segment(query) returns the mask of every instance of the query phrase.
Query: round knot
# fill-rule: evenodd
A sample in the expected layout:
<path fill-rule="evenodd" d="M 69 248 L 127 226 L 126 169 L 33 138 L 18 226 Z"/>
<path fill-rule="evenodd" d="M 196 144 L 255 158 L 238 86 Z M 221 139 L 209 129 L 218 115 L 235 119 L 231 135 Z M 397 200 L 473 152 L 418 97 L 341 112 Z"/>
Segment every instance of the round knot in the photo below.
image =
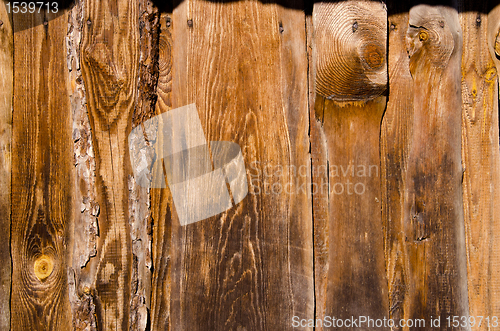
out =
<path fill-rule="evenodd" d="M 386 51 L 380 48 L 380 46 L 376 44 L 369 44 L 365 46 L 364 46 L 362 51 L 362 55 L 361 57 L 370 68 L 375 70 L 381 68 L 385 61 L 385 56 L 383 52 Z"/>
<path fill-rule="evenodd" d="M 40 255 L 42 256 L 38 257 L 34 263 L 34 272 L 37 278 L 41 281 L 42 281 L 49 277 L 53 270 L 53 259 L 50 257 L 46 255 Z"/>

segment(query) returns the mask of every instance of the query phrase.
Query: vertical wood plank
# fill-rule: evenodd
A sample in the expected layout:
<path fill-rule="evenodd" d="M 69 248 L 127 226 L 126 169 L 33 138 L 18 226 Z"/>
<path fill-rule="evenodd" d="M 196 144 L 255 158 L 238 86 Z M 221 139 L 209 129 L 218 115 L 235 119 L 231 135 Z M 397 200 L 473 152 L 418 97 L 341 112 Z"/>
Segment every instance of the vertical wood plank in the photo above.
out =
<path fill-rule="evenodd" d="M 134 176 L 130 175 L 128 179 L 129 187 L 129 220 L 131 231 L 133 261 L 132 265 L 130 331 L 144 331 L 151 322 L 150 320 L 152 273 L 152 231 L 153 221 L 151 213 L 151 197 L 149 188 L 139 186 Z M 140 55 L 137 98 L 132 120 L 132 127 L 139 125 L 154 115 L 157 98 L 156 94 L 159 74 L 159 65 L 158 61 L 159 53 L 160 21 L 160 15 L 157 9 L 150 0 L 139 0 L 139 33 L 140 37 L 138 50 Z M 155 204 L 152 208 L 158 208 Z"/>
<path fill-rule="evenodd" d="M 0 247 L 0 276 L 0 330 L 8 330 L 10 327 L 10 308 L 11 274 L 10 240 L 11 212 L 11 147 L 12 113 L 13 87 L 13 49 L 12 16 L 8 13 L 4 1 L 0 5 L 0 118 L 0 230 L 0 241 L 2 244 Z"/>
<path fill-rule="evenodd" d="M 68 83 L 65 48 L 65 39 L 67 28 L 67 18 L 63 15 L 56 18 L 43 12 L 39 14 L 15 14 L 13 20 L 15 33 L 14 53 L 16 57 L 14 64 L 15 83 L 14 88 L 12 153 L 12 207 L 12 251 L 13 272 L 11 311 L 11 330 L 70 330 L 72 325 L 68 293 L 67 271 L 71 255 L 69 248 L 72 236 L 73 204 L 73 153 L 71 135 L 72 125 L 68 93 Z"/>
<path fill-rule="evenodd" d="M 408 318 L 419 319 L 441 318 L 442 323 L 451 315 L 468 317 L 467 276 L 462 196 L 461 129 L 461 71 L 462 35 L 457 11 L 451 7 L 420 5 L 410 9 L 407 42 L 410 70 L 414 85 L 414 107 L 413 124 L 406 177 L 407 186 L 405 190 L 404 219 L 405 249 L 408 279 L 405 297 L 408 309 L 405 314 Z M 459 326 L 453 330 L 467 330 L 471 328 Z"/>
<path fill-rule="evenodd" d="M 132 256 L 132 244 L 129 221 L 129 195 L 128 176 L 132 173 L 130 163 L 127 138 L 130 132 L 137 88 L 137 78 L 139 58 L 139 14 L 137 1 L 90 1 L 85 1 L 83 22 L 84 26 L 81 47 L 81 63 L 82 75 L 87 92 L 86 96 L 96 162 L 96 173 L 97 201 L 99 205 L 99 237 L 97 241 L 97 256 L 89 261 L 82 273 L 81 283 L 87 285 L 95 298 L 97 325 L 104 330 L 128 330 L 131 298 Z"/>
<path fill-rule="evenodd" d="M 96 241 L 99 233 L 98 220 L 100 207 L 97 201 L 96 178 L 96 168 L 94 148 L 92 141 L 93 134 L 91 130 L 86 103 L 86 93 L 81 70 L 79 49 L 84 26 L 83 17 L 83 1 L 76 1 L 74 6 L 70 11 L 66 41 L 67 62 L 71 89 L 70 97 L 73 122 L 72 130 L 74 161 L 76 175 L 74 184 L 75 190 L 75 214 L 72 265 L 68 271 L 69 295 L 73 318 L 73 327 L 75 331 L 97 331 L 96 308 L 90 284 L 81 279 L 82 268 L 86 266 L 90 259 L 96 256 Z"/>
<path fill-rule="evenodd" d="M 488 25 L 487 2 L 474 5 L 470 2 L 464 2 L 460 15 L 463 37 L 462 74 L 462 156 L 464 165 L 463 192 L 465 228 L 467 248 L 467 264 L 470 316 L 498 316 L 500 307 L 497 297 L 500 290 L 500 252 L 494 243 L 500 241 L 500 162 L 498 110 L 498 85 L 497 70 L 488 46 Z M 479 327 L 475 325 L 472 330 L 487 330 L 489 326 L 485 323 Z"/>
<path fill-rule="evenodd" d="M 380 125 L 386 104 L 387 75 L 386 62 L 386 11 L 382 3 L 355 1 L 339 3 L 322 3 L 314 5 L 313 16 L 314 33 L 315 109 L 315 123 L 311 126 L 313 170 L 313 181 L 321 194 L 315 197 L 314 212 L 316 270 L 316 318 L 322 319 L 327 316 L 343 319 L 360 316 L 369 316 L 374 319 L 388 317 L 388 298 L 384 256 L 381 211 L 380 154 L 379 149 Z M 367 330 L 373 328 L 364 323 L 359 329 Z"/>
<path fill-rule="evenodd" d="M 399 1 L 389 1 L 388 6 L 388 73 L 390 94 L 383 120 L 381 132 L 382 188 L 382 218 L 385 230 L 385 248 L 390 310 L 390 318 L 394 320 L 396 325 L 395 330 L 400 330 L 399 321 L 406 317 L 407 300 L 405 300 L 407 289 L 411 284 L 408 277 L 405 249 L 404 222 L 404 198 L 407 161 L 413 118 L 413 102 L 414 86 L 409 67 L 409 59 L 406 47 L 406 36 L 408 25 L 410 4 Z"/>
<path fill-rule="evenodd" d="M 161 331 L 170 329 L 171 255 L 171 228 L 173 222 L 179 222 L 176 214 L 173 208 L 173 200 L 169 189 L 152 188 L 151 191 L 151 208 L 153 221 L 154 225 L 153 230 L 153 247 L 152 256 L 154 268 L 152 282 L 151 323 L 151 329 Z M 158 62 L 159 75 L 157 89 L 156 114 L 161 114 L 171 109 L 172 105 L 172 49 L 173 45 L 172 32 L 172 13 L 162 13 L 160 19 L 159 53 Z"/>
<path fill-rule="evenodd" d="M 488 3 L 492 7 L 487 17 L 487 40 L 488 48 L 496 69 L 496 88 L 498 92 L 498 74 L 500 70 L 500 5 L 493 6 L 497 3 L 494 0 Z M 497 315 L 500 308 L 500 301 L 494 299 L 500 297 L 500 283 L 498 279 L 498 274 L 494 274 L 493 270 L 496 266 L 492 265 L 490 285 L 489 283 L 489 289 L 492 301 L 489 308 L 491 312 Z M 492 159 L 497 161 L 491 165 L 491 177 L 494 187 L 494 196 L 492 200 L 494 204 L 494 214 L 496 218 L 500 214 L 496 211 L 499 207 L 498 198 L 499 194 L 496 189 L 500 180 L 500 170 L 498 169 L 498 157 L 493 155 L 498 155 L 498 149 L 492 149 Z M 496 103 L 499 101 L 494 99 L 491 116 L 491 136 L 490 138 L 492 142 L 500 142 L 498 135 L 499 123 L 499 114 L 497 111 L 498 107 Z M 490 255 L 493 260 L 496 257 L 500 256 L 500 249 L 497 244 L 490 247 Z M 497 233 L 496 227 L 491 229 L 491 233 Z M 491 226 L 498 226 L 497 223 Z"/>
<path fill-rule="evenodd" d="M 173 12 L 173 57 L 172 108 L 196 103 L 207 140 L 232 141 L 240 144 L 245 161 L 249 183 L 249 195 L 239 204 L 223 214 L 183 227 L 176 222 L 172 223 L 172 282 L 170 328 L 175 330 L 292 330 L 292 317 L 313 318 L 312 229 L 310 198 L 310 178 L 308 124 L 307 62 L 305 36 L 305 17 L 302 11 L 287 9 L 275 4 L 263 4 L 259 2 L 239 2 L 217 3 L 201 1 L 184 1 Z"/>

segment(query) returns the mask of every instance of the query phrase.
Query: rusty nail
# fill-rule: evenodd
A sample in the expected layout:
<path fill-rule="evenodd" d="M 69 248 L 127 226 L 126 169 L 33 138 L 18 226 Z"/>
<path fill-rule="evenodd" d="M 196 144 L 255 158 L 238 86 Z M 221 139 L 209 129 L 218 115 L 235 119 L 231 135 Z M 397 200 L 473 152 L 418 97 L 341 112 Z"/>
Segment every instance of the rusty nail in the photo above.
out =
<path fill-rule="evenodd" d="M 282 22 L 279 22 L 279 32 L 282 33 L 284 32 L 284 28 L 283 27 Z"/>
<path fill-rule="evenodd" d="M 439 23 L 441 28 L 444 28 L 444 24 L 445 25 L 443 21 L 440 21 Z"/>
<path fill-rule="evenodd" d="M 190 18 L 187 22 L 187 23 L 189 27 L 193 27 L 193 20 L 191 19 Z"/>
<path fill-rule="evenodd" d="M 43 25 L 46 26 L 48 25 L 48 21 L 44 20 Z"/>
<path fill-rule="evenodd" d="M 393 23 L 391 23 L 390 28 L 391 30 L 395 30 L 396 28 L 395 24 Z"/>
<path fill-rule="evenodd" d="M 481 24 L 481 17 L 478 13 L 476 20 L 476 24 L 479 25 Z"/>
<path fill-rule="evenodd" d="M 166 22 L 166 26 L 169 27 L 171 26 L 171 21 L 170 17 L 167 17 Z"/>
<path fill-rule="evenodd" d="M 355 21 L 352 26 L 352 29 L 353 33 L 356 32 L 357 28 L 358 28 L 358 24 L 357 21 Z"/>
<path fill-rule="evenodd" d="M 92 23 L 90 19 L 87 20 L 87 25 L 91 25 Z"/>

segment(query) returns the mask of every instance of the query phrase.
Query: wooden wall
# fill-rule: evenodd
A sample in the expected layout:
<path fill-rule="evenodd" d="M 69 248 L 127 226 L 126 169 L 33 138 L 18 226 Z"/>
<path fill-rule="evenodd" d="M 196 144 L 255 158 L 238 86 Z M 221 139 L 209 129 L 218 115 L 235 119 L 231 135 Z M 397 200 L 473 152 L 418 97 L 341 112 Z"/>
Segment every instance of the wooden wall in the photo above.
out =
<path fill-rule="evenodd" d="M 349 1 L 317 3 L 289 0 L 273 2 L 188 0 L 172 4 L 142 0 L 78 0 L 73 3 L 60 2 L 59 13 L 9 14 L 7 1 L 0 2 L 0 221 L 0 330 L 312 330 L 343 329 L 324 325 L 324 317 L 394 319 L 396 326 L 381 326 L 385 330 L 491 330 L 500 316 L 500 172 L 498 82 L 500 51 L 500 8 L 497 3 L 462 1 L 456 3 Z M 231 141 L 241 146 L 250 192 L 242 202 L 222 214 L 181 227 L 169 188 L 143 188 L 134 179 L 128 136 L 132 129 L 154 116 L 195 102 L 207 141 Z M 399 320 L 424 319 L 427 326 L 398 327 Z M 459 326 L 448 325 L 447 317 L 459 316 Z M 430 327 L 431 319 L 441 318 L 441 327 Z M 357 329 L 374 330 L 367 323 Z M 462 321 L 475 318 L 474 326 Z"/>

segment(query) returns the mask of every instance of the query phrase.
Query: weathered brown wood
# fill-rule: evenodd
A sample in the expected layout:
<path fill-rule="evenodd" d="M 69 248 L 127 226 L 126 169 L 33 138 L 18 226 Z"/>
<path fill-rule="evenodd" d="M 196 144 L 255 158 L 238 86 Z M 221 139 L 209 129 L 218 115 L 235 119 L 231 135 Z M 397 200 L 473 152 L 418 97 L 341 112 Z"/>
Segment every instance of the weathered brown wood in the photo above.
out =
<path fill-rule="evenodd" d="M 379 150 L 380 125 L 386 104 L 387 75 L 386 62 L 386 11 L 382 3 L 355 1 L 315 4 L 313 12 L 315 81 L 316 87 L 315 120 L 311 126 L 313 170 L 313 182 L 320 190 L 320 196 L 315 196 L 314 210 L 316 273 L 316 318 L 321 319 L 328 315 L 345 320 L 369 315 L 372 319 L 383 319 L 388 317 L 388 298 L 384 256 L 381 211 L 380 155 Z M 375 326 L 363 324 L 359 329 L 370 330 Z"/>
<path fill-rule="evenodd" d="M 160 331 L 165 330 L 170 330 L 170 326 L 171 258 L 171 224 L 178 221 L 177 215 L 173 209 L 173 201 L 172 196 L 168 188 L 162 189 L 154 187 L 151 191 L 151 207 L 153 222 L 153 241 L 152 256 L 154 268 L 152 280 L 151 315 L 151 329 Z M 172 14 L 162 13 L 160 19 L 159 53 L 158 62 L 159 73 L 157 90 L 156 114 L 161 114 L 171 109 L 172 101 L 171 93 L 172 85 L 172 48 L 173 44 L 172 33 Z"/>
<path fill-rule="evenodd" d="M 382 219 L 384 223 L 385 235 L 385 248 L 390 310 L 389 315 L 395 322 L 395 330 L 400 330 L 399 321 L 407 317 L 408 312 L 405 308 L 405 297 L 408 287 L 412 286 L 408 278 L 408 273 L 406 261 L 403 210 L 406 167 L 413 117 L 413 81 L 409 69 L 409 60 L 406 48 L 406 36 L 408 25 L 408 18 L 409 4 L 399 1 L 390 1 L 388 5 L 388 59 L 389 97 L 381 128 L 381 178 L 383 199 L 382 200 Z"/>
<path fill-rule="evenodd" d="M 407 281 L 407 290 L 405 294 L 405 317 L 416 319 L 440 318 L 443 324 L 448 316 L 468 316 L 467 276 L 462 196 L 461 129 L 461 67 L 462 36 L 457 11 L 450 7 L 420 5 L 410 9 L 407 39 L 407 49 L 410 57 L 409 64 L 414 86 L 413 102 L 414 106 L 413 123 L 407 169 L 404 208 L 404 226 Z M 453 330 L 468 330 L 468 327 L 452 327 Z"/>
<path fill-rule="evenodd" d="M 132 260 L 132 244 L 129 220 L 130 199 L 134 199 L 129 193 L 129 177 L 131 170 L 127 139 L 130 132 L 137 88 L 139 63 L 139 20 L 138 1 L 91 1 L 84 2 L 83 30 L 80 59 L 83 80 L 86 90 L 86 96 L 96 164 L 96 174 L 97 202 L 100 207 L 98 216 L 99 236 L 97 240 L 96 258 L 90 259 L 81 275 L 80 286 L 92 294 L 96 307 L 97 326 L 103 330 L 128 330 L 130 323 L 129 317 L 131 300 Z"/>
<path fill-rule="evenodd" d="M 80 283 L 82 269 L 96 254 L 96 239 L 99 232 L 98 225 L 99 205 L 97 201 L 97 193 L 95 185 L 95 166 L 94 147 L 92 141 L 92 135 L 86 106 L 85 89 L 81 69 L 79 52 L 83 25 L 83 1 L 77 1 L 70 12 L 66 47 L 70 86 L 71 86 L 70 94 L 72 118 L 74 163 L 76 171 L 76 176 L 74 184 L 75 190 L 75 206 L 74 210 L 75 218 L 73 234 L 73 255 L 72 264 L 68 271 L 69 298 L 72 310 L 73 328 L 76 331 L 84 330 L 89 331 L 97 330 L 97 322 L 95 316 L 95 303 L 88 284 Z"/>
<path fill-rule="evenodd" d="M 291 330 L 293 315 L 313 319 L 312 227 L 310 200 L 310 180 L 307 97 L 307 59 L 305 49 L 305 16 L 302 12 L 277 5 L 257 2 L 227 2 L 184 1 L 173 12 L 173 57 L 172 108 L 196 103 L 207 140 L 236 142 L 240 144 L 247 169 L 250 193 L 241 203 L 224 213 L 199 222 L 182 227 L 176 221 L 172 225 L 172 278 L 170 328 L 176 330 Z M 303 174 L 294 176 L 294 169 Z"/>
<path fill-rule="evenodd" d="M 139 186 L 134 177 L 130 176 L 128 180 L 129 186 L 129 219 L 131 231 L 133 263 L 132 268 L 130 330 L 145 331 L 150 320 L 150 308 L 152 277 L 152 237 L 152 220 L 150 206 L 150 188 Z M 133 127 L 152 117 L 155 113 L 155 107 L 157 98 L 156 94 L 159 72 L 158 64 L 160 28 L 160 13 L 150 0 L 140 0 L 139 5 L 139 30 L 140 36 L 139 51 L 140 55 L 138 88 L 136 106 L 133 114 L 132 123 Z M 159 207 L 154 204 L 153 208 Z"/>
<path fill-rule="evenodd" d="M 13 50 L 12 17 L 8 12 L 3 1 L 0 5 L 0 241 L 2 244 L 0 247 L 0 276 L 0 330 L 8 330 L 10 326 L 10 308 L 11 274 L 10 240 L 11 206 L 11 141 L 12 119 L 13 81 Z"/>
<path fill-rule="evenodd" d="M 324 189 L 323 185 L 312 194 L 313 226 L 314 264 L 315 308 L 315 314 L 314 318 L 323 318 L 326 313 L 326 294 L 328 283 L 328 277 L 326 277 L 328 270 L 329 246 L 328 217 L 329 189 Z M 310 128 L 312 181 L 317 187 L 317 183 L 328 183 L 328 173 L 326 169 L 327 160 L 328 156 L 325 135 L 321 128 L 322 124 L 321 119 L 316 117 L 315 108 L 315 100 L 316 96 L 315 89 L 314 61 L 313 57 L 314 53 L 313 49 L 314 45 L 314 29 L 312 15 L 308 15 L 306 19 L 307 37 L 307 48 L 309 64 L 308 81 L 309 79 L 309 112 Z"/>
<path fill-rule="evenodd" d="M 11 330 L 71 330 L 71 312 L 68 295 L 67 269 L 71 262 L 70 246 L 72 237 L 73 207 L 73 185 L 74 173 L 72 139 L 72 123 L 68 93 L 68 78 L 64 48 L 67 29 L 67 19 L 64 15 L 50 20 L 50 14 L 14 14 L 13 20 L 15 33 L 14 53 L 16 57 L 14 64 L 15 82 L 14 86 L 12 154 L 12 226 L 11 250 L 13 267 L 12 273 Z M 24 28 L 32 25 L 31 29 Z"/>
<path fill-rule="evenodd" d="M 464 215 L 467 250 L 467 264 L 470 316 L 499 316 L 500 303 L 496 294 L 500 294 L 500 251 L 495 243 L 500 241 L 500 166 L 498 108 L 498 84 L 497 71 L 488 47 L 488 24 L 487 3 L 483 2 L 481 12 L 471 10 L 472 3 L 465 3 L 460 16 L 463 35 L 462 74 L 462 157 L 465 168 L 463 182 Z M 483 323 L 480 327 L 476 324 L 472 330 L 489 330 L 488 323 Z"/>

